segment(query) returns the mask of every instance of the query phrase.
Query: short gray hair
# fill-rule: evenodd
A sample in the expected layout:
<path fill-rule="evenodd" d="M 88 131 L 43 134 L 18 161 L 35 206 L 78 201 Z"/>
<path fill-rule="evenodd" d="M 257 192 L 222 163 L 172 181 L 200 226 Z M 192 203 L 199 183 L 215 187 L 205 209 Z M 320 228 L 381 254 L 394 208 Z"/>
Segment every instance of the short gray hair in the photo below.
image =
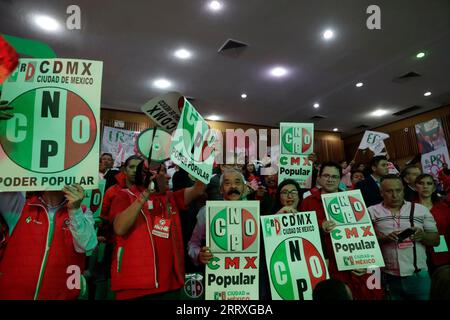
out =
<path fill-rule="evenodd" d="M 243 174 L 242 173 L 235 169 L 227 169 L 226 168 L 220 177 L 220 187 L 222 187 L 224 180 L 224 178 L 225 174 L 236 173 L 238 174 L 242 181 L 242 183 L 245 183 L 245 179 Z"/>

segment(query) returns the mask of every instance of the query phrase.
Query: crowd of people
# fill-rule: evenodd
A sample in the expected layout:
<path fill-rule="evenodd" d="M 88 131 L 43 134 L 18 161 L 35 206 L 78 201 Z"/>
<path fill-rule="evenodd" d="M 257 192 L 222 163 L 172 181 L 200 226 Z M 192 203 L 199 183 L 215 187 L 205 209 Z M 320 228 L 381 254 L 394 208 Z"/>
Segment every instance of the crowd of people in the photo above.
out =
<path fill-rule="evenodd" d="M 409 300 L 450 299 L 448 287 L 450 256 L 448 249 L 450 238 L 450 203 L 448 199 L 450 173 L 446 166 L 440 171 L 438 181 L 415 165 L 406 166 L 398 175 L 388 173 L 388 159 L 384 156 L 374 156 L 367 166 L 350 161 L 317 163 L 317 155 L 308 156 L 314 163 L 312 189 L 302 189 L 295 180 L 278 181 L 277 171 L 267 168 L 269 174 L 261 175 L 261 167 L 256 163 L 216 165 L 214 175 L 207 186 L 169 161 L 163 163 L 150 161 L 138 155 L 130 156 L 120 168 L 113 168 L 114 159 L 111 154 L 103 153 L 99 163 L 99 178 L 105 180 L 106 185 L 100 217 L 95 222 L 88 208 L 81 205 L 85 190 L 79 185 L 66 186 L 60 191 L 28 192 L 0 192 L 0 299 L 77 299 L 86 285 L 72 287 L 67 284 L 68 266 L 79 266 L 87 284 L 86 299 L 179 299 L 187 272 L 202 272 L 214 254 L 206 245 L 206 200 L 230 201 L 253 200 L 260 202 L 260 215 L 315 211 L 330 278 L 316 286 L 313 297 L 318 300 Z M 330 236 L 337 223 L 327 220 L 321 200 L 321 195 L 359 189 L 368 208 L 385 263 L 381 273 L 382 286 L 374 288 L 366 285 L 371 274 L 365 269 L 338 271 Z M 271 300 L 269 280 L 264 253 L 264 244 L 261 239 L 259 274 L 260 299 Z M 404 239 L 401 233 L 408 228 L 411 233 Z M 443 186 L 437 194 L 437 184 Z"/>

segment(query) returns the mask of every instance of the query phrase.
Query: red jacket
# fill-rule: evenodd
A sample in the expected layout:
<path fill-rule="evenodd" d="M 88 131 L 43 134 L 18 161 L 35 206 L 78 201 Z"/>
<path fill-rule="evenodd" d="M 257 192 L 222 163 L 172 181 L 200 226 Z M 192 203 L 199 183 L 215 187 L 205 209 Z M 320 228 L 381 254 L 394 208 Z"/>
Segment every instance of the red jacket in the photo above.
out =
<path fill-rule="evenodd" d="M 186 210 L 184 199 L 184 188 L 174 193 L 170 192 L 150 196 L 149 201 L 153 201 L 153 209 L 149 210 L 148 203 L 144 205 L 133 226 L 127 234 L 123 236 L 115 235 L 115 245 L 111 270 L 111 287 L 116 293 L 116 299 L 126 299 L 175 290 L 183 286 L 185 281 L 184 266 L 184 249 L 180 219 L 180 210 Z M 133 185 L 130 189 L 124 189 L 120 191 L 113 201 L 110 214 L 111 222 L 115 216 L 123 211 L 133 203 L 140 194 L 143 189 Z M 156 217 L 171 218 L 170 236 L 168 239 L 155 236 L 152 232 Z M 171 203 L 172 213 L 168 215 L 167 204 L 167 198 Z"/>
<path fill-rule="evenodd" d="M 73 238 L 68 226 L 69 220 L 69 214 L 65 206 L 55 214 L 53 236 L 52 238 L 46 206 L 41 203 L 38 197 L 34 196 L 26 201 L 19 220 L 13 232 L 9 238 L 3 253 L 3 258 L 0 262 L 0 299 L 29 300 L 33 299 L 48 300 L 60 300 L 77 299 L 80 290 L 67 288 L 67 281 L 71 274 L 67 272 L 67 268 L 72 265 L 79 266 L 81 273 L 85 268 L 85 255 L 74 250 Z M 47 237 L 51 238 L 49 247 L 46 252 Z M 41 273 L 42 279 L 38 286 Z"/>
<path fill-rule="evenodd" d="M 120 172 L 113 177 L 116 179 L 117 183 L 109 188 L 105 193 L 103 199 L 101 212 L 100 217 L 104 219 L 109 220 L 109 214 L 111 207 L 112 202 L 114 198 L 119 192 L 121 190 L 127 188 L 126 183 L 126 177 L 125 173 L 121 172 Z"/>
<path fill-rule="evenodd" d="M 339 280 L 345 282 L 349 287 L 355 300 L 381 300 L 384 296 L 382 289 L 369 290 L 366 283 L 371 274 L 369 274 L 358 276 L 349 271 L 339 271 L 337 267 L 336 260 L 334 253 L 330 235 L 323 232 L 322 229 L 322 224 L 326 219 L 326 217 L 321 198 L 321 189 L 313 188 L 311 191 L 311 195 L 302 200 L 301 207 L 301 211 L 315 211 L 316 213 L 321 236 L 324 254 L 329 260 L 328 270 L 330 275 L 330 278 Z"/>
<path fill-rule="evenodd" d="M 439 233 L 439 237 L 443 235 L 447 245 L 447 247 L 450 246 L 450 209 L 445 203 L 441 202 L 436 202 L 430 210 L 436 222 L 437 228 Z M 429 256 L 432 264 L 436 267 L 448 264 L 450 264 L 450 254 L 448 251 L 439 253 L 434 252 L 433 248 L 428 248 Z"/>

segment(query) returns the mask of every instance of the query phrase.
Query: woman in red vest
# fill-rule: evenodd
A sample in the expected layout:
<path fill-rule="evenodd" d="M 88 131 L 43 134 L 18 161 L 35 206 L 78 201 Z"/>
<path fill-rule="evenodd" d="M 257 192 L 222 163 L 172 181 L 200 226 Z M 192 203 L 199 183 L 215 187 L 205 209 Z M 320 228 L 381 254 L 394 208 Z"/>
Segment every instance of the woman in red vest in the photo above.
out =
<path fill-rule="evenodd" d="M 180 212 L 186 210 L 188 204 L 202 194 L 205 189 L 205 185 L 198 181 L 192 187 L 173 192 L 158 193 L 158 186 L 165 186 L 165 173 L 156 173 L 150 169 L 151 174 L 146 173 L 145 162 L 141 162 L 137 168 L 136 177 L 136 182 L 131 188 L 121 190 L 114 199 L 111 207 L 110 216 L 115 232 L 115 244 L 111 274 L 111 287 L 116 293 L 116 298 L 120 300 L 137 298 L 154 299 L 164 299 L 177 298 L 178 291 L 184 284 L 184 247 L 181 230 L 180 217 Z M 157 180 L 156 188 L 152 180 Z"/>

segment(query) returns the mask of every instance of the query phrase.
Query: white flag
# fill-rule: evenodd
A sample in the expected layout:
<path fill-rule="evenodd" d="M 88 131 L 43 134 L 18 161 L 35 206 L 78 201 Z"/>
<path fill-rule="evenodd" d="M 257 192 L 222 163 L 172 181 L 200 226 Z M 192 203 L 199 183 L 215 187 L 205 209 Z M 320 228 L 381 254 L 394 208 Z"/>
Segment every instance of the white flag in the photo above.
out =
<path fill-rule="evenodd" d="M 365 149 L 369 148 L 373 153 L 374 151 L 375 156 L 380 155 L 382 155 L 387 154 L 382 152 L 385 147 L 384 140 L 390 137 L 389 136 L 389 135 L 385 133 L 378 132 L 372 131 L 366 131 L 364 135 L 358 148 L 359 149 Z"/>

